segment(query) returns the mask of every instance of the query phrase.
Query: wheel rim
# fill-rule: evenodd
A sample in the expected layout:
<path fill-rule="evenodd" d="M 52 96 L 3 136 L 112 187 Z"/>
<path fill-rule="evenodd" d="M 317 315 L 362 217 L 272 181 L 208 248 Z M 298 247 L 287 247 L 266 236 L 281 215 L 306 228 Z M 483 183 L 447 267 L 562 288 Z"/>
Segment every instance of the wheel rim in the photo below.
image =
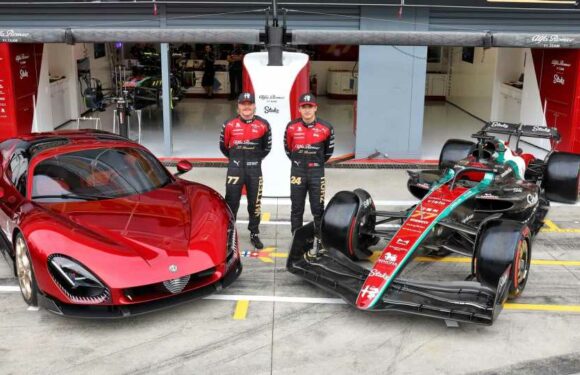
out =
<path fill-rule="evenodd" d="M 24 296 L 26 300 L 30 300 L 32 295 L 32 269 L 29 257 L 26 250 L 26 246 L 23 239 L 19 237 L 16 243 L 16 260 L 17 274 L 21 291 Z"/>
<path fill-rule="evenodd" d="M 518 247 L 519 247 L 518 251 L 519 255 L 518 264 L 516 264 L 517 270 L 517 285 L 519 289 L 524 283 L 527 278 L 528 270 L 529 250 L 527 241 L 524 239 L 520 241 Z"/>

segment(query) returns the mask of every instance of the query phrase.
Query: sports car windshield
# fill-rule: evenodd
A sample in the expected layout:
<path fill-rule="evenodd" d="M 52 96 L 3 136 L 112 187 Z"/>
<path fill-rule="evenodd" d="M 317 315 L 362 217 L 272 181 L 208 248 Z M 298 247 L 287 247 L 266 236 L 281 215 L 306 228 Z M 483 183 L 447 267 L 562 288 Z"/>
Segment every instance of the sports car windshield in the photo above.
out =
<path fill-rule="evenodd" d="M 171 178 L 166 171 L 152 155 L 139 149 L 127 148 L 100 148 L 61 154 L 44 160 L 38 164 L 34 170 L 32 192 L 31 199 L 48 202 L 77 200 L 82 201 L 108 199 L 147 192 L 163 186 L 170 182 Z"/>

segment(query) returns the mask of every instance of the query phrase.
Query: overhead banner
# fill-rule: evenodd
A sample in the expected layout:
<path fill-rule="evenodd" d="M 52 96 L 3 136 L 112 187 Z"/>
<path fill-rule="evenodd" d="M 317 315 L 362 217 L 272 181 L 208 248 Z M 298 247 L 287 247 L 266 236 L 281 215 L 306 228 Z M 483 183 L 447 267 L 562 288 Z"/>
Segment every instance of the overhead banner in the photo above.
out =
<path fill-rule="evenodd" d="M 286 52 L 283 53 L 283 66 L 268 66 L 268 54 L 264 52 L 246 54 L 244 61 L 244 91 L 249 91 L 254 93 L 256 100 L 256 114 L 266 119 L 270 124 L 272 131 L 272 150 L 263 162 L 262 167 L 264 181 L 263 196 L 268 197 L 290 197 L 290 162 L 285 153 L 283 139 L 286 126 L 290 121 L 298 116 L 298 100 L 300 95 L 309 91 L 309 58 L 307 54 Z"/>

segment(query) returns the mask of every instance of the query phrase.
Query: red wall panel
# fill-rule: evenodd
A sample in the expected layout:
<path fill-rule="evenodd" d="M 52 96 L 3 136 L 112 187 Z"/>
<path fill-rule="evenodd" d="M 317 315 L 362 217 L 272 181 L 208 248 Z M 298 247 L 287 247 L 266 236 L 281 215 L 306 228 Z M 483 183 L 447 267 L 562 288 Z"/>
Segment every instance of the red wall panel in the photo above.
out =
<path fill-rule="evenodd" d="M 569 49 L 534 49 L 532 52 L 537 75 L 542 105 L 545 112 L 547 126 L 558 128 L 562 140 L 556 146 L 556 150 L 580 153 L 580 65 L 580 51 Z"/>
<path fill-rule="evenodd" d="M 34 105 L 33 100 L 37 95 L 38 83 L 42 58 L 43 44 L 16 44 L 0 43 L 0 139 L 31 132 Z"/>

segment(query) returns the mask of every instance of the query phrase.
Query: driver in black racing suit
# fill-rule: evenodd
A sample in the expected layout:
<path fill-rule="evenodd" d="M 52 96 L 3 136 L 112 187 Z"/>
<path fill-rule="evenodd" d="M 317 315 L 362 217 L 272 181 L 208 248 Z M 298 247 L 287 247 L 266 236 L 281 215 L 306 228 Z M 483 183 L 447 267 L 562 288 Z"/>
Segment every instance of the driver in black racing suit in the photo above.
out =
<path fill-rule="evenodd" d="M 334 133 L 332 125 L 316 117 L 317 105 L 316 98 L 310 92 L 301 96 L 299 100 L 299 109 L 301 117 L 292 121 L 287 125 L 284 138 L 285 151 L 291 162 L 291 228 L 292 234 L 302 226 L 306 195 L 308 192 L 312 215 L 314 219 L 316 236 L 319 236 L 321 218 L 324 210 L 325 180 L 324 163 L 330 159 L 334 150 Z"/>
<path fill-rule="evenodd" d="M 226 195 L 225 199 L 236 218 L 243 186 L 246 185 L 248 204 L 250 240 L 253 246 L 258 249 L 263 249 L 263 244 L 258 235 L 261 216 L 261 201 L 263 181 L 261 166 L 262 159 L 267 156 L 271 149 L 271 131 L 269 123 L 264 119 L 254 114 L 256 108 L 254 95 L 248 92 L 244 92 L 239 95 L 238 102 L 238 111 L 239 115 L 227 121 L 223 124 L 220 136 L 220 148 L 223 154 L 229 158 L 226 185 Z"/>

